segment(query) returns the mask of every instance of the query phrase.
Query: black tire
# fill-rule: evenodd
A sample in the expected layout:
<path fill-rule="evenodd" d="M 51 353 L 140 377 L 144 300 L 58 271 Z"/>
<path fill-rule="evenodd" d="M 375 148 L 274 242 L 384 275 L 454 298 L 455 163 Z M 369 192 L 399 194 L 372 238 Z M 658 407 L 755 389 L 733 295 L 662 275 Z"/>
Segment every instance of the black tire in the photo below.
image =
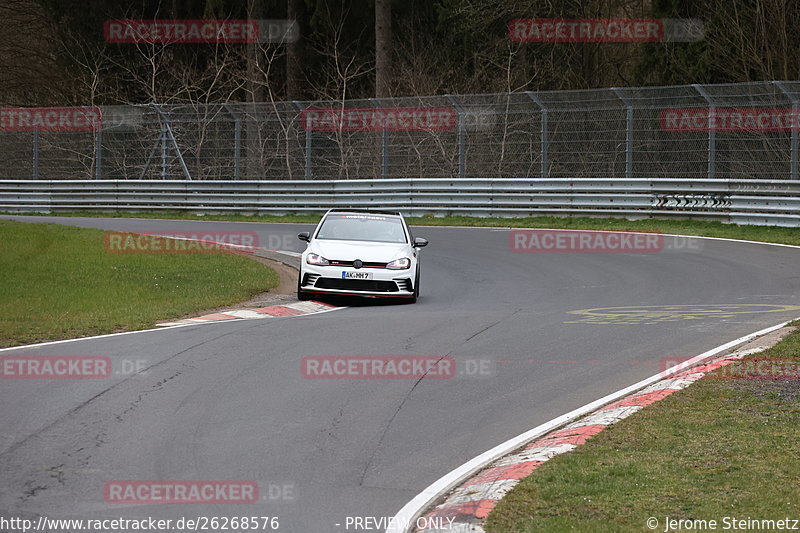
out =
<path fill-rule="evenodd" d="M 418 299 L 420 293 L 419 286 L 419 278 L 420 280 L 419 272 L 419 268 L 417 268 L 417 270 L 414 283 L 414 295 L 413 297 L 409 299 L 409 303 L 416 303 Z"/>
<path fill-rule="evenodd" d="M 297 288 L 297 299 L 301 301 L 306 301 L 311 299 L 311 295 L 310 295 L 301 291 L 301 285 L 302 273 L 299 273 L 298 277 Z"/>

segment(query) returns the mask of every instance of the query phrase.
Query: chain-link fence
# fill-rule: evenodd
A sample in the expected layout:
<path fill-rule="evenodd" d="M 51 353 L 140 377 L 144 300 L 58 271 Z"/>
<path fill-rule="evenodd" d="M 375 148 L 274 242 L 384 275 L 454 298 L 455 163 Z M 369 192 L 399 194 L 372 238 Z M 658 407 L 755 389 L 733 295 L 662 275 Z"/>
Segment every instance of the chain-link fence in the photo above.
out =
<path fill-rule="evenodd" d="M 75 131 L 68 127 L 19 127 L 6 116 L 0 120 L 1 179 L 189 179 L 193 180 L 426 178 L 643 178 L 798 179 L 798 146 L 800 82 L 766 82 L 758 83 L 446 96 L 337 101 L 245 103 L 202 105 L 105 106 L 96 127 Z"/>

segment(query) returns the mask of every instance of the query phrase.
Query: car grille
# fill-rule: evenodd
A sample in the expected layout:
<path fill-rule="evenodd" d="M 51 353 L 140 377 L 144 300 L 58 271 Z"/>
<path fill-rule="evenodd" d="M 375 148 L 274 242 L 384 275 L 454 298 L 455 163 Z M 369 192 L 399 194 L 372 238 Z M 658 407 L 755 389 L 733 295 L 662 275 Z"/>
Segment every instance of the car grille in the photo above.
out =
<path fill-rule="evenodd" d="M 382 269 L 386 268 L 387 263 L 377 262 L 363 262 L 362 268 L 378 268 Z M 332 266 L 340 266 L 353 267 L 353 261 L 339 260 L 329 260 L 329 264 Z"/>
<path fill-rule="evenodd" d="M 398 292 L 398 286 L 394 281 L 371 280 L 339 279 L 337 278 L 318 278 L 314 287 L 318 288 L 344 290 L 351 291 L 380 292 Z"/>
<path fill-rule="evenodd" d="M 412 292 L 413 289 L 411 281 L 409 278 L 407 278 L 403 279 L 395 280 L 398 286 L 400 291 Z"/>

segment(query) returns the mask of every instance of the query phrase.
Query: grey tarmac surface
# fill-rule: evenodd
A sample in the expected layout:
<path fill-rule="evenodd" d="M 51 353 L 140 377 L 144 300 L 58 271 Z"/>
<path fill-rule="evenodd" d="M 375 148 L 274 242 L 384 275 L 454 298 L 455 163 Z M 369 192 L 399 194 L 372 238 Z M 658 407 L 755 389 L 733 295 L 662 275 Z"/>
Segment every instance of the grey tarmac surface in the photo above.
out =
<path fill-rule="evenodd" d="M 69 518 L 240 516 L 279 516 L 281 531 L 297 533 L 345 532 L 346 517 L 390 517 L 420 490 L 465 461 L 530 428 L 660 371 L 662 358 L 688 357 L 757 330 L 800 315 L 799 306 L 774 313 L 750 306 L 742 315 L 710 312 L 672 321 L 635 320 L 586 323 L 570 311 L 592 308 L 630 306 L 761 304 L 800 306 L 800 249 L 707 240 L 693 241 L 697 248 L 645 254 L 516 253 L 509 250 L 509 230 L 418 227 L 413 232 L 431 241 L 422 252 L 422 296 L 417 304 L 344 301 L 352 307 L 321 315 L 216 323 L 4 351 L 0 355 L 108 355 L 116 371 L 110 378 L 95 380 L 0 380 L 0 515 Z M 261 488 L 262 501 L 249 505 L 110 505 L 103 500 L 103 486 L 109 480 L 255 480 Z M 305 379 L 301 373 L 301 358 L 314 355 L 445 355 L 454 358 L 460 373 L 450 379 Z M 258 232 L 262 245 L 289 243 L 297 252 L 302 248 L 294 235 L 310 225 L 40 217 L 12 217 L 19 220 L 152 233 L 186 230 Z M 143 373 L 124 373 L 136 362 L 147 368 Z M 471 373 L 484 360 L 484 372 Z"/>

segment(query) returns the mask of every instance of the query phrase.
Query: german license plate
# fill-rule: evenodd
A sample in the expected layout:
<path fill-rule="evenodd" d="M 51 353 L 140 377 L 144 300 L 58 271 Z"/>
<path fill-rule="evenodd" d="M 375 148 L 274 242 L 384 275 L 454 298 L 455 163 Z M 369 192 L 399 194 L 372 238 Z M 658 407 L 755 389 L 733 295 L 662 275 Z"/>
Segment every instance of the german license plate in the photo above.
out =
<path fill-rule="evenodd" d="M 355 271 L 342 271 L 342 279 L 368 280 L 372 279 L 372 273 L 367 272 Z"/>

